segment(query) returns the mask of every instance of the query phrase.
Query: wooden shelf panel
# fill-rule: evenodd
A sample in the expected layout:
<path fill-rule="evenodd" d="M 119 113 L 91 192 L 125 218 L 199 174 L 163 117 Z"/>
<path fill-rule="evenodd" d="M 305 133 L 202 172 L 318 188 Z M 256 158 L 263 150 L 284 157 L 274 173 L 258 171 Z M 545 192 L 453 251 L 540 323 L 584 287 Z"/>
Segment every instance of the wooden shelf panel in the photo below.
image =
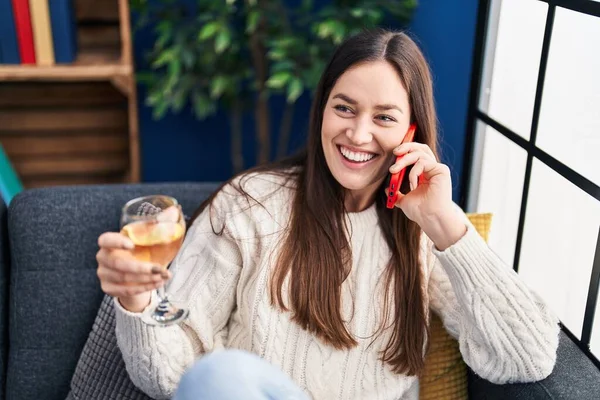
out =
<path fill-rule="evenodd" d="M 53 177 L 62 175 L 75 177 L 76 176 L 82 177 L 87 175 L 125 173 L 129 166 L 129 157 L 127 152 L 107 154 L 100 154 L 96 157 L 92 157 L 88 155 L 63 157 L 57 158 L 35 158 L 19 159 L 11 160 L 17 173 L 23 180 L 30 178 Z"/>
<path fill-rule="evenodd" d="M 120 51 L 121 45 L 121 41 L 119 25 L 83 25 L 77 28 L 77 39 L 78 47 L 83 49 L 104 48 L 112 48 L 114 53 Z"/>
<path fill-rule="evenodd" d="M 0 124 L 2 132 L 6 134 L 13 132 L 30 131 L 40 135 L 47 134 L 52 134 L 56 131 L 70 131 L 100 129 L 105 130 L 126 128 L 128 123 L 126 111 L 118 108 L 110 108 L 98 109 L 88 108 L 80 109 L 72 108 L 70 109 L 42 109 L 20 110 L 8 110 L 0 111 Z"/>
<path fill-rule="evenodd" d="M 114 77 L 119 76 L 129 76 L 133 74 L 132 66 L 121 63 L 120 57 L 120 53 L 110 48 L 94 48 L 90 49 L 82 49 L 76 61 L 72 64 L 66 64 L 43 67 L 44 66 L 26 65 L 10 65 L 0 66 L 0 81 L 28 81 L 32 80 L 41 81 L 72 81 L 95 80 L 109 80 Z"/>
<path fill-rule="evenodd" d="M 126 153 L 129 149 L 129 143 L 126 134 L 126 129 L 120 134 L 109 134 L 93 132 L 87 133 L 81 133 L 77 136 L 69 135 L 49 137 L 31 136 L 6 136 L 2 137 L 1 142 L 7 154 L 11 154 L 11 159 L 16 160 L 23 157 L 54 156 L 69 156 L 74 154 L 87 155 L 94 155 L 98 153 L 112 153 L 117 152 Z"/>
<path fill-rule="evenodd" d="M 118 22 L 120 17 L 119 12 L 119 2 L 114 0 L 75 0 L 74 2 L 76 19 L 80 22 L 91 21 Z"/>
<path fill-rule="evenodd" d="M 126 178 L 125 174 L 119 173 L 114 174 L 97 175 L 77 176 L 68 176 L 52 177 L 48 178 L 44 177 L 27 178 L 23 179 L 23 186 L 28 189 L 35 188 L 61 186 L 82 185 L 107 184 L 121 183 L 125 182 Z"/>
<path fill-rule="evenodd" d="M 34 187 L 98 182 L 127 181 L 131 167 L 128 100 L 107 82 L 40 83 L 21 82 L 0 84 L 0 104 L 5 104 L 0 109 L 0 140 L 25 188 Z"/>
<path fill-rule="evenodd" d="M 114 106 L 127 107 L 127 98 L 108 82 L 2 82 L 0 86 L 0 110 L 41 108 L 46 107 L 54 108 L 67 107 L 78 107 L 91 106 L 95 107 Z"/>

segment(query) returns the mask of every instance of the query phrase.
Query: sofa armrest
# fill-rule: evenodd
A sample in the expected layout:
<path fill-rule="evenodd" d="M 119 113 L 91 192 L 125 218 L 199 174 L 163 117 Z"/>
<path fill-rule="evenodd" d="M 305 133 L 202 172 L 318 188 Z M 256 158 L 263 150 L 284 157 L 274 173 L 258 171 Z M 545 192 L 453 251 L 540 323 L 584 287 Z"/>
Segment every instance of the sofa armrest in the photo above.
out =
<path fill-rule="evenodd" d="M 75 186 L 25 190 L 12 200 L 8 212 L 8 226 L 10 251 L 9 322 L 8 359 L 6 381 L 6 398 L 24 400 L 64 400 L 68 394 L 73 373 L 98 311 L 103 295 L 96 272 L 97 264 L 95 257 L 98 250 L 97 239 L 100 234 L 107 231 L 119 231 L 120 209 L 130 199 L 144 195 L 163 194 L 174 196 L 182 206 L 185 214 L 191 215 L 201 202 L 216 190 L 216 184 L 204 183 L 147 183 L 149 184 Z"/>
<path fill-rule="evenodd" d="M 536 400 L 540 399 L 583 400 L 595 400 L 600 399 L 600 371 L 594 364 L 565 333 L 561 331 L 556 364 L 552 373 L 548 378 L 534 383 L 497 385 L 491 383 L 479 377 L 469 370 L 469 399 L 477 400 L 482 399 L 488 400 L 503 399 Z"/>
<path fill-rule="evenodd" d="M 5 386 L 7 365 L 8 361 L 8 318 L 9 290 L 8 286 L 10 269 L 10 262 L 8 240 L 7 219 L 8 217 L 6 205 L 0 196 L 0 390 L 0 400 L 5 400 L 5 395 L 4 390 Z"/>

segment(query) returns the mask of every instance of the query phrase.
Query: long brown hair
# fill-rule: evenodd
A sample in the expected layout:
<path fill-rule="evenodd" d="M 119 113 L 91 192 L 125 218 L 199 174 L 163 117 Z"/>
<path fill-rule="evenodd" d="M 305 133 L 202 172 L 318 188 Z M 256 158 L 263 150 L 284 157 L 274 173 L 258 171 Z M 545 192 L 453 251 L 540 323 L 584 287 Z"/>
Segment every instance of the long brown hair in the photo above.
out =
<path fill-rule="evenodd" d="M 412 120 L 417 126 L 415 141 L 427 144 L 437 154 L 436 116 L 434 107 L 431 76 L 427 62 L 415 42 L 405 33 L 382 30 L 366 31 L 348 39 L 337 49 L 321 77 L 312 104 L 307 147 L 295 156 L 245 172 L 268 172 L 282 175 L 296 182 L 291 217 L 270 282 L 271 301 L 274 306 L 292 313 L 292 320 L 336 349 L 348 349 L 357 345 L 357 340 L 346 328 L 341 313 L 342 284 L 350 273 L 352 253 L 346 234 L 344 197 L 345 191 L 329 171 L 322 148 L 321 129 L 324 109 L 331 91 L 339 77 L 352 66 L 360 63 L 385 60 L 394 66 L 408 93 Z M 397 208 L 390 210 L 385 207 L 385 195 L 383 186 L 378 189 L 376 202 L 379 224 L 391 253 L 391 258 L 385 274 L 385 292 L 381 326 L 378 332 L 390 329 L 390 338 L 380 358 L 390 365 L 394 372 L 417 376 L 423 370 L 423 357 L 428 330 L 424 285 L 419 259 L 421 229 Z M 289 298 L 285 299 L 281 291 L 289 276 Z M 214 195 L 201 205 L 197 215 L 213 200 Z M 408 180 L 404 180 L 402 190 L 405 194 L 408 190 Z M 247 195 L 241 179 L 238 191 Z"/>

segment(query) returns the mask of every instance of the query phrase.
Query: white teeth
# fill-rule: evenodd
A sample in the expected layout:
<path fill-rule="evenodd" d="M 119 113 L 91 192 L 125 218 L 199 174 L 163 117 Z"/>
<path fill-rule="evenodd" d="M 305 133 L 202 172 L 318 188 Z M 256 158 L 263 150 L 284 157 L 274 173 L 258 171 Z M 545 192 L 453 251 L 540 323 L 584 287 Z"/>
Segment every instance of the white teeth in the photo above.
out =
<path fill-rule="evenodd" d="M 358 152 L 354 152 L 344 147 L 340 146 L 340 150 L 344 157 L 350 160 L 357 162 L 365 162 L 370 160 L 376 156 L 374 154 Z"/>

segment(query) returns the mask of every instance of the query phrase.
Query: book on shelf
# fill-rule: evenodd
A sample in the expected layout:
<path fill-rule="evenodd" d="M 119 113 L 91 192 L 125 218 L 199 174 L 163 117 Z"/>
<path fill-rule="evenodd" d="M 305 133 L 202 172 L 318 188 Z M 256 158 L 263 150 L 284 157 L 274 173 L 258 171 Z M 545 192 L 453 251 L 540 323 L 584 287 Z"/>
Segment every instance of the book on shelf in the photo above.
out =
<path fill-rule="evenodd" d="M 30 13 L 31 17 L 31 23 L 33 32 L 36 61 L 37 65 L 46 66 L 50 66 L 55 64 L 53 43 L 48 0 L 29 0 Z"/>
<path fill-rule="evenodd" d="M 52 31 L 52 36 L 54 44 L 54 54 L 56 63 L 71 63 L 75 60 L 77 52 L 77 34 L 75 14 L 72 0 L 49 0 L 50 12 L 50 19 Z"/>
<path fill-rule="evenodd" d="M 33 34 L 30 15 L 29 0 L 11 0 L 16 32 L 19 53 L 22 64 L 35 64 L 36 62 Z"/>
<path fill-rule="evenodd" d="M 11 0 L 0 0 L 0 64 L 20 64 L 19 50 Z"/>

